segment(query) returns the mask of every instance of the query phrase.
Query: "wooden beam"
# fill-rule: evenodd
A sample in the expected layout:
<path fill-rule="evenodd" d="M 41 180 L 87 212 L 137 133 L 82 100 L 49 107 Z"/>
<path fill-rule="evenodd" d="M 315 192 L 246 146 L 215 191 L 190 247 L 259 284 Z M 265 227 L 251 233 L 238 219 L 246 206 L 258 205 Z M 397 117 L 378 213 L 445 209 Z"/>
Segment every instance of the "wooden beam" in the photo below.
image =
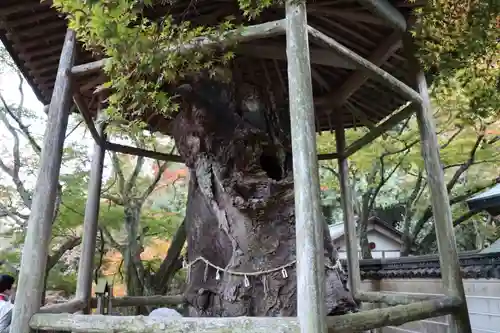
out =
<path fill-rule="evenodd" d="M 23 60 L 30 60 L 37 57 L 51 55 L 54 53 L 58 53 L 59 56 L 61 49 L 61 45 L 57 44 L 50 46 L 40 49 L 29 52 L 24 51 L 19 53 L 19 57 Z"/>
<path fill-rule="evenodd" d="M 283 317 L 235 317 L 217 318 L 213 317 L 199 318 L 184 318 L 180 319 L 137 316 L 80 315 L 62 314 L 35 314 L 31 319 L 30 324 L 33 329 L 44 330 L 67 331 L 78 333 L 85 333 L 89 332 L 98 333 L 118 332 L 123 333 L 189 333 L 193 332 L 216 333 L 224 332 L 241 333 L 267 333 L 271 332 L 290 333 L 297 333 L 301 332 L 297 318 Z M 446 315 L 455 310 L 457 306 L 457 301 L 450 298 L 442 298 L 437 300 L 418 302 L 407 305 L 401 305 L 387 308 L 375 309 L 345 315 L 325 317 L 329 333 L 346 333 L 359 332 L 391 325 L 396 326 L 409 322 Z"/>
<path fill-rule="evenodd" d="M 407 30 L 407 23 L 405 18 L 401 12 L 396 8 L 387 0 L 356 0 L 361 4 L 372 12 L 385 20 L 389 24 L 393 27 L 403 32 Z"/>
<path fill-rule="evenodd" d="M 44 38 L 37 38 L 21 41 L 18 43 L 14 44 L 14 48 L 20 50 L 25 50 L 30 49 L 36 47 L 45 47 L 49 44 L 46 42 L 50 42 L 54 41 L 58 42 L 64 40 L 64 34 L 63 34 L 59 32 L 55 32 L 49 35 L 45 35 Z M 13 38 L 14 34 L 11 34 L 7 33 L 7 35 L 10 40 L 14 40 Z"/>
<path fill-rule="evenodd" d="M 415 111 L 414 105 L 408 105 L 403 109 L 396 113 L 386 120 L 381 124 L 377 126 L 364 136 L 353 142 L 350 146 L 346 148 L 345 153 L 346 157 L 350 156 L 379 137 L 381 135 L 394 126 L 405 119 L 411 116 Z"/>
<path fill-rule="evenodd" d="M 82 96 L 78 93 L 74 93 L 73 100 L 82 115 L 87 126 L 95 142 L 99 143 L 103 143 L 106 150 L 127 154 L 137 156 L 142 156 L 158 160 L 182 163 L 183 162 L 180 156 L 171 154 L 167 154 L 135 147 L 127 146 L 106 141 L 100 136 L 95 126 L 91 116 L 90 112 L 87 107 L 86 103 Z"/>
<path fill-rule="evenodd" d="M 73 95 L 73 100 L 78 109 L 82 116 L 93 138 L 96 143 L 102 145 L 104 140 L 103 136 L 101 136 L 96 128 L 86 102 L 80 93 L 75 92 Z"/>
<path fill-rule="evenodd" d="M 32 70 L 29 71 L 30 74 L 35 77 L 55 79 L 54 72 L 56 72 L 58 67 L 57 63 L 52 64 L 54 65 L 49 65 L 40 69 L 36 69 Z"/>
<path fill-rule="evenodd" d="M 285 45 L 258 45 L 242 44 L 236 48 L 235 52 L 244 56 L 253 57 L 263 59 L 286 60 L 286 52 Z M 336 68 L 352 69 L 356 68 L 350 62 L 340 57 L 332 51 L 319 49 L 310 49 L 310 59 L 312 64 L 322 65 L 324 66 Z"/>
<path fill-rule="evenodd" d="M 411 304 L 417 302 L 438 299 L 442 298 L 444 296 L 440 296 L 404 295 L 387 293 L 379 292 L 372 292 L 358 291 L 356 295 L 356 299 L 362 302 L 376 303 L 380 303 L 393 306 Z"/>
<path fill-rule="evenodd" d="M 115 297 L 111 297 L 108 301 L 112 307 L 124 307 L 147 306 L 173 306 L 186 304 L 186 298 L 182 295 L 167 296 L 163 295 L 153 295 L 151 296 L 131 296 Z M 92 297 L 90 302 L 91 308 L 96 308 L 98 303 L 97 297 Z"/>
<path fill-rule="evenodd" d="M 41 308 L 38 313 L 74 313 L 81 310 L 86 306 L 86 302 L 83 301 L 83 300 L 75 299 L 64 303 L 48 305 Z"/>
<path fill-rule="evenodd" d="M 20 29 L 14 32 L 19 36 L 29 36 L 30 38 L 38 36 L 44 35 L 47 31 L 59 28 L 63 29 L 66 25 L 66 22 L 63 20 L 58 20 L 56 21 L 41 25 L 35 25 L 34 27 L 27 29 Z"/>
<path fill-rule="evenodd" d="M 53 12 L 55 11 L 50 10 L 45 12 L 33 14 L 23 18 L 18 18 L 15 20 L 2 20 L 2 21 L 7 29 L 11 29 L 16 27 L 34 23 L 39 23 L 37 22 L 48 18 L 54 18 L 57 14 Z M 2 12 L 2 10 L 0 10 L 0 15 Z"/>
<path fill-rule="evenodd" d="M 60 57 L 59 55 L 53 55 L 47 57 L 36 60 L 31 61 L 25 61 L 30 64 L 29 65 L 33 67 L 33 69 L 42 69 L 47 66 L 58 62 Z"/>
<path fill-rule="evenodd" d="M 148 150 L 135 147 L 127 146 L 110 142 L 105 142 L 105 147 L 107 150 L 114 151 L 120 153 L 132 155 L 137 156 L 141 156 L 158 160 L 166 161 L 170 162 L 183 163 L 181 157 L 177 155 L 169 154 Z"/>
<path fill-rule="evenodd" d="M 65 134 L 67 128 L 71 99 L 71 82 L 68 74 L 74 63 L 76 38 L 74 31 L 68 29 L 60 59 L 55 88 L 53 92 L 49 109 L 47 125 L 43 146 L 38 177 L 36 182 L 22 255 L 20 274 L 17 286 L 17 294 L 22 296 L 17 298 L 14 307 L 11 328 L 11 332 L 22 333 L 30 333 L 29 320 L 40 308 L 40 301 L 42 293 L 49 245 L 51 237 L 52 226 L 58 181 L 60 171 Z"/>
<path fill-rule="evenodd" d="M 205 38 L 203 37 L 195 39 L 189 43 L 178 47 L 172 48 L 172 51 L 178 51 L 182 53 L 195 49 L 215 47 L 222 47 L 231 45 L 235 42 L 242 42 L 271 37 L 284 34 L 285 30 L 285 19 L 250 26 L 240 29 L 232 30 L 216 38 Z M 102 69 L 108 59 L 104 59 L 76 66 L 72 69 L 71 73 L 74 75 L 82 75 Z"/>
<path fill-rule="evenodd" d="M 418 103 L 422 103 L 422 99 L 418 93 L 407 85 L 369 61 L 365 59 L 336 41 L 332 38 L 326 35 L 320 31 L 310 26 L 308 28 L 310 34 L 314 37 L 320 40 L 332 48 L 342 56 L 350 60 L 361 68 L 363 68 L 367 70 L 371 77 L 391 86 L 392 89 L 398 90 L 407 98 Z"/>
<path fill-rule="evenodd" d="M 85 302 L 86 306 L 83 310 L 86 314 L 90 313 L 90 302 L 92 290 L 92 278 L 94 266 L 94 259 L 96 247 L 99 213 L 101 194 L 103 167 L 105 151 L 101 142 L 94 142 L 94 153 L 92 159 L 85 210 L 83 228 L 83 237 L 79 262 L 76 292 L 75 296 Z M 100 138 L 104 138 L 104 132 L 105 124 L 97 116 L 97 133 Z"/>
<path fill-rule="evenodd" d="M 38 2 L 40 1 L 28 2 L 24 1 L 23 3 L 16 3 L 12 5 L 8 5 L 4 6 L 0 9 L 0 15 L 1 17 L 5 17 L 9 15 L 25 11 L 29 11 L 34 12 L 34 11 L 40 9 L 36 7 L 49 7 L 52 5 L 52 1 L 48 1 Z"/>
<path fill-rule="evenodd" d="M 368 71 L 365 69 L 360 69 L 349 76 L 345 82 L 341 85 L 339 89 L 336 89 L 327 96 L 324 96 L 318 99 L 316 103 L 317 106 L 328 106 L 330 111 L 341 106 L 367 81 L 370 76 Z M 380 66 L 384 64 L 396 50 L 400 48 L 402 44 L 401 39 L 401 34 L 398 32 L 394 32 L 381 44 L 376 49 L 368 58 L 367 60 L 377 66 Z"/>
<path fill-rule="evenodd" d="M 415 55 L 416 48 L 410 35 L 406 35 L 405 40 L 405 50 L 408 55 L 410 71 L 414 76 L 416 86 L 424 102 L 417 108 L 417 122 L 420 130 L 421 150 L 427 175 L 427 180 L 431 195 L 431 204 L 434 217 L 434 225 L 439 253 L 442 280 L 446 295 L 453 297 L 461 301 L 459 310 L 451 318 L 449 325 L 449 333 L 471 333 L 471 327 L 460 269 L 456 244 L 452 213 L 450 208 L 448 191 L 445 182 L 439 151 L 440 147 L 433 118 L 433 112 L 425 76 Z"/>
<path fill-rule="evenodd" d="M 337 153 L 339 154 L 338 159 L 338 168 L 343 215 L 345 240 L 347 252 L 348 274 L 350 289 L 354 296 L 360 291 L 361 279 L 358 250 L 358 239 L 356 233 L 356 220 L 355 220 L 351 189 L 349 182 L 349 172 L 347 156 L 345 154 L 345 148 L 346 142 L 345 137 L 345 133 L 342 116 L 340 114 L 335 131 Z"/>
<path fill-rule="evenodd" d="M 333 152 L 335 153 L 319 154 L 318 156 L 318 160 L 329 160 L 338 158 L 339 156 L 337 152 Z"/>
<path fill-rule="evenodd" d="M 297 310 L 301 333 L 326 333 L 325 283 L 324 256 L 317 254 L 324 253 L 323 224 L 321 208 L 318 167 L 316 148 L 315 113 L 314 108 L 307 21 L 306 0 L 287 0 L 285 5 L 286 19 L 286 48 L 288 72 L 289 105 L 291 125 L 295 206 L 296 250 L 297 268 Z"/>

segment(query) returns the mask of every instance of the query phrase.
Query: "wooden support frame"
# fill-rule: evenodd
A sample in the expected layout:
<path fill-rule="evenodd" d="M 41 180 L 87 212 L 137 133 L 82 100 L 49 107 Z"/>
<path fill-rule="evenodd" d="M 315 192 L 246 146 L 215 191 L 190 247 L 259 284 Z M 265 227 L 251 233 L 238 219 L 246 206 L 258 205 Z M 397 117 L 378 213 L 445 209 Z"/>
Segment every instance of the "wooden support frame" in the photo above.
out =
<path fill-rule="evenodd" d="M 379 80 L 385 84 L 388 84 L 392 89 L 397 90 L 410 100 L 418 103 L 422 103 L 422 97 L 413 89 L 371 62 L 365 59 L 320 31 L 310 26 L 309 25 L 308 30 L 311 35 L 332 48 L 342 56 L 356 64 L 357 66 L 366 70 L 368 74 L 374 78 Z"/>
<path fill-rule="evenodd" d="M 82 300 L 76 299 L 63 303 L 50 305 L 42 307 L 38 313 L 74 313 L 84 309 L 86 307 L 87 303 Z"/>
<path fill-rule="evenodd" d="M 352 195 L 349 183 L 349 174 L 347 157 L 345 155 L 345 135 L 342 117 L 340 115 L 335 133 L 338 157 L 338 169 L 340 185 L 344 225 L 344 230 L 347 253 L 348 272 L 348 276 L 350 288 L 353 295 L 355 298 L 360 289 L 361 283 L 361 277 L 358 253 L 358 244 L 356 232 L 356 222 L 354 214 L 354 210 L 351 199 Z"/>
<path fill-rule="evenodd" d="M 242 44 L 235 49 L 235 53 L 254 58 L 278 60 L 286 60 L 286 53 L 283 45 L 264 45 Z M 350 62 L 340 57 L 334 52 L 317 48 L 312 48 L 310 51 L 311 63 L 314 64 L 337 68 L 352 69 L 356 68 Z"/>
<path fill-rule="evenodd" d="M 159 160 L 170 162 L 183 163 L 181 157 L 177 155 L 169 154 L 144 149 L 130 146 L 127 146 L 119 144 L 106 141 L 105 144 L 105 149 L 107 150 L 130 155 L 141 156 L 154 159 Z"/>
<path fill-rule="evenodd" d="M 361 4 L 372 12 L 376 14 L 383 19 L 393 27 L 403 32 L 407 30 L 407 25 L 406 20 L 399 10 L 398 10 L 387 0 L 356 0 Z"/>
<path fill-rule="evenodd" d="M 206 38 L 204 37 L 196 39 L 188 44 L 180 46 L 178 50 L 182 53 L 195 49 L 226 46 L 236 42 L 242 42 L 282 35 L 285 33 L 285 19 L 282 19 L 246 27 L 242 29 L 238 29 L 232 30 L 215 39 Z M 83 75 L 100 70 L 104 67 L 108 59 L 103 59 L 101 60 L 76 66 L 72 68 L 71 73 L 76 76 Z"/>
<path fill-rule="evenodd" d="M 350 75 L 344 83 L 340 87 L 340 88 L 327 96 L 323 96 L 316 102 L 316 106 L 326 106 L 331 107 L 330 111 L 335 108 L 339 107 L 345 103 L 349 98 L 353 94 L 368 80 L 369 76 L 365 70 L 359 70 Z M 367 59 L 370 62 L 377 66 L 381 66 L 395 51 L 401 47 L 402 43 L 401 39 L 402 34 L 398 32 L 394 32 L 380 45 L 376 49 Z"/>
<path fill-rule="evenodd" d="M 98 133 L 86 104 L 80 93 L 74 93 L 73 98 L 74 102 L 81 114 L 92 136 L 97 144 L 103 145 L 105 150 L 126 154 L 146 157 L 158 160 L 173 162 L 182 163 L 181 157 L 177 155 L 163 153 L 119 144 L 110 142 L 105 139 Z"/>
<path fill-rule="evenodd" d="M 356 295 L 356 299 L 362 302 L 377 303 L 381 303 L 393 306 L 411 304 L 417 302 L 432 300 L 442 298 L 442 296 L 432 296 L 410 295 L 404 295 L 387 293 L 377 292 L 370 292 L 358 291 Z"/>
<path fill-rule="evenodd" d="M 326 324 L 325 289 L 324 255 L 324 241 L 323 236 L 324 228 L 321 210 L 318 165 L 316 150 L 316 134 L 309 47 L 306 0 L 288 0 L 285 5 L 286 19 L 286 31 L 289 101 L 291 128 L 295 201 L 296 254 L 297 262 L 297 310 L 301 333 L 324 333 L 328 330 Z"/>
<path fill-rule="evenodd" d="M 90 311 L 90 302 L 92 290 L 92 277 L 94 265 L 94 256 L 96 245 L 97 234 L 102 182 L 102 177 L 104 164 L 105 150 L 104 146 L 98 142 L 95 142 L 90 173 L 90 178 L 88 186 L 88 194 L 85 209 L 83 229 L 83 237 L 81 249 L 81 253 L 79 262 L 76 292 L 76 298 L 84 301 L 87 306 L 83 310 L 87 315 Z M 105 123 L 98 119 L 97 130 L 99 137 L 104 138 L 104 133 Z"/>
<path fill-rule="evenodd" d="M 449 324 L 449 333 L 471 333 L 471 327 L 457 252 L 453 221 L 449 200 L 448 192 L 444 178 L 444 173 L 441 165 L 438 142 L 431 103 L 425 76 L 415 55 L 415 48 L 411 35 L 406 35 L 404 39 L 405 52 L 407 53 L 412 74 L 414 75 L 415 85 L 421 96 L 423 101 L 417 110 L 417 122 L 420 130 L 421 150 L 427 175 L 428 184 L 431 195 L 431 204 L 434 217 L 434 225 L 439 253 L 442 281 L 445 288 L 445 294 L 460 300 L 460 306 L 452 315 Z"/>
<path fill-rule="evenodd" d="M 20 274 L 18 282 L 17 294 L 22 296 L 17 298 L 14 306 L 11 331 L 18 333 L 30 333 L 29 320 L 40 308 L 40 301 L 42 294 L 49 243 L 51 235 L 57 187 L 61 164 L 63 145 L 69 117 L 71 86 L 69 72 L 73 65 L 75 56 L 76 35 L 74 31 L 68 29 L 61 54 L 56 82 L 51 101 L 48 114 L 48 121 L 42 151 L 39 173 L 34 191 L 31 210 L 22 256 Z"/>
<path fill-rule="evenodd" d="M 212 317 L 202 318 L 184 318 L 180 319 L 164 318 L 155 318 L 139 316 L 118 316 L 54 314 L 37 314 L 32 317 L 30 324 L 33 329 L 46 330 L 50 329 L 83 333 L 91 332 L 96 333 L 120 332 L 125 333 L 189 333 L 193 332 L 216 333 L 223 331 L 229 331 L 235 333 L 266 333 L 270 332 L 291 333 L 300 333 L 300 329 L 297 318 L 277 317 L 249 317 L 217 318 Z M 450 297 L 443 297 L 438 299 L 379 309 L 375 309 L 356 313 L 337 316 L 325 317 L 325 321 L 328 327 L 328 333 L 347 333 L 364 331 L 389 325 L 400 325 L 407 322 L 445 315 L 454 311 L 460 302 Z"/>
<path fill-rule="evenodd" d="M 142 306 L 153 306 L 168 305 L 172 306 L 185 304 L 186 300 L 183 295 L 172 296 L 158 295 L 151 296 L 127 296 L 121 297 L 111 298 L 111 303 L 113 307 L 119 307 Z M 92 303 L 94 306 L 94 299 Z"/>
<path fill-rule="evenodd" d="M 350 156 L 379 137 L 381 135 L 394 126 L 404 120 L 413 115 L 415 111 L 415 107 L 412 105 L 407 105 L 406 107 L 394 114 L 382 123 L 377 126 L 364 136 L 358 139 L 345 149 L 345 153 L 344 156 L 346 157 Z"/>

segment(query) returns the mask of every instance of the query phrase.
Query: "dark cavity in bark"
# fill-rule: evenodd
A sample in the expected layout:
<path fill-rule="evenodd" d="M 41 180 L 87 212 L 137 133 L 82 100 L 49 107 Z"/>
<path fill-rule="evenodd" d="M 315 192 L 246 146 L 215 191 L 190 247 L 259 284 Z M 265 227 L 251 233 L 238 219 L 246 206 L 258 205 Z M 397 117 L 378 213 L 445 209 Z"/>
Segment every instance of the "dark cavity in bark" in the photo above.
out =
<path fill-rule="evenodd" d="M 179 152 L 191 172 L 186 217 L 188 252 L 188 261 L 192 262 L 201 256 L 215 265 L 232 271 L 255 272 L 272 269 L 295 261 L 295 230 L 294 199 L 291 156 L 289 133 L 284 133 L 283 128 L 289 128 L 282 120 L 289 121 L 266 101 L 252 86 L 235 84 L 221 82 L 200 76 L 178 89 L 181 100 L 181 110 L 172 124 L 172 132 Z M 190 277 L 185 294 L 190 306 L 190 316 L 295 316 L 297 299 L 296 265 L 287 268 L 288 278 L 283 277 L 281 271 L 255 276 L 247 276 L 251 285 L 245 286 L 244 277 L 220 272 L 220 280 L 216 280 L 216 270 L 202 262 L 198 262 L 191 267 Z M 326 299 L 327 313 L 334 315 L 358 310 L 346 286 L 346 279 L 342 272 L 326 268 Z M 324 255 L 328 265 L 335 265 L 336 253 L 325 225 Z"/>

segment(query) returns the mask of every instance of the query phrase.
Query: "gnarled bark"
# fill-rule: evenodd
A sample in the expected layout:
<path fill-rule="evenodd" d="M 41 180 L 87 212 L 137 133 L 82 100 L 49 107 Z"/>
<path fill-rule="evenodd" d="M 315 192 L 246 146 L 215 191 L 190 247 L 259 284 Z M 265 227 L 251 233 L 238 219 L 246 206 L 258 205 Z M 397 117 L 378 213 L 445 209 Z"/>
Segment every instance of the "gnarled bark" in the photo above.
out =
<path fill-rule="evenodd" d="M 288 139 L 279 128 L 288 128 L 280 124 L 280 118 L 261 102 L 264 98 L 257 93 L 245 94 L 242 89 L 236 90 L 233 85 L 204 78 L 200 76 L 178 90 L 182 97 L 181 110 L 173 122 L 172 131 L 179 152 L 190 171 L 190 183 L 186 217 L 188 248 L 188 261 L 192 262 L 201 256 L 213 264 L 232 271 L 253 272 L 268 270 L 293 262 L 295 258 L 295 224 L 293 182 Z M 185 294 L 191 308 L 189 313 L 194 316 L 296 316 L 297 290 L 295 264 L 287 269 L 288 277 L 284 278 L 281 271 L 255 276 L 247 276 L 251 285 L 245 286 L 244 277 L 220 272 L 220 280 L 216 279 L 217 271 L 199 260 L 190 269 L 190 277 Z M 356 310 L 356 305 L 345 286 L 345 278 L 339 270 L 325 268 L 327 292 L 325 300 L 328 314 L 338 314 Z M 324 253 L 327 264 L 333 266 L 336 257 L 329 234 L 325 231 L 325 244 Z"/>

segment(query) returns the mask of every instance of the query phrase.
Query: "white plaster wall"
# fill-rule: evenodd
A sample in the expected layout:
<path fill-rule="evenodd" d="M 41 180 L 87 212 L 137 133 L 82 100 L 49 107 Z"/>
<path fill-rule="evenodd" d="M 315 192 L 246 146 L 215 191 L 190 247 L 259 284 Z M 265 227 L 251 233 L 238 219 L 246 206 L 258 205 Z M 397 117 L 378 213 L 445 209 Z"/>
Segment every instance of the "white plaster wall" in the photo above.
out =
<path fill-rule="evenodd" d="M 400 257 L 400 252 L 401 244 L 392 238 L 386 236 L 375 230 L 368 231 L 368 241 L 376 243 L 376 248 L 372 251 L 372 255 L 375 259 L 384 257 L 389 258 Z M 345 238 L 341 237 L 333 243 L 336 247 L 340 247 L 339 254 L 339 258 L 346 259 L 346 251 Z M 359 245 L 357 250 L 360 250 Z"/>

